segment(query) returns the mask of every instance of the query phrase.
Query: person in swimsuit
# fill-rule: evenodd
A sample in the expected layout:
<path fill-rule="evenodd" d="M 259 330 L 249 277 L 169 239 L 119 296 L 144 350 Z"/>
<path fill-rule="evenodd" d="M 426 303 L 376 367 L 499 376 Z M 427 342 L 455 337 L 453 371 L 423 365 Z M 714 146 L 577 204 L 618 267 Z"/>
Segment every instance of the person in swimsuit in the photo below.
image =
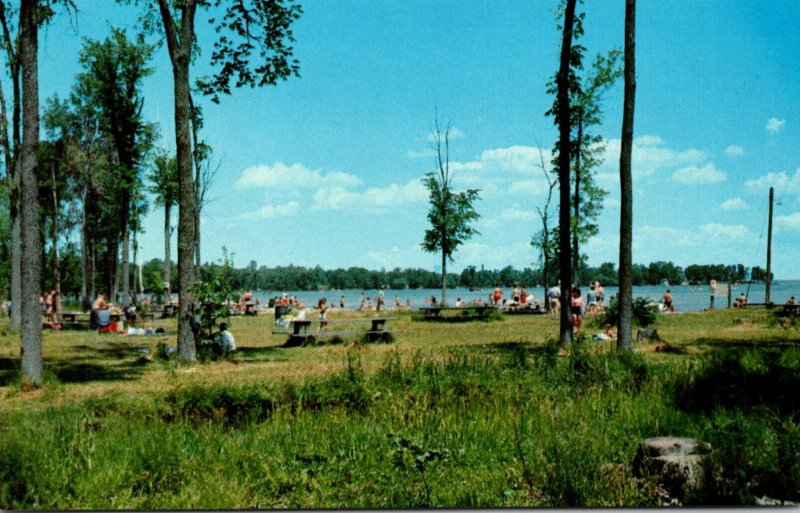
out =
<path fill-rule="evenodd" d="M 328 311 L 327 298 L 322 296 L 318 301 L 316 308 L 320 313 L 320 322 L 318 327 L 318 331 L 327 329 L 328 324 L 326 319 L 327 309 Z"/>
<path fill-rule="evenodd" d="M 662 298 L 662 302 L 663 302 L 665 309 L 665 311 L 672 312 L 674 311 L 673 303 L 673 299 L 672 297 L 669 289 L 668 288 Z"/>
<path fill-rule="evenodd" d="M 584 308 L 585 304 L 579 287 L 576 286 L 571 289 L 571 312 L 572 316 L 574 333 L 577 335 L 580 331 L 581 326 L 584 313 Z"/>
<path fill-rule="evenodd" d="M 496 284 L 494 290 L 492 299 L 493 299 L 495 305 L 500 304 L 502 301 L 503 294 L 502 293 L 502 289 L 498 286 L 500 285 Z"/>
<path fill-rule="evenodd" d="M 595 281 L 595 297 L 596 301 L 597 311 L 599 313 L 604 311 L 604 296 L 605 298 L 604 290 L 601 285 L 599 281 Z"/>

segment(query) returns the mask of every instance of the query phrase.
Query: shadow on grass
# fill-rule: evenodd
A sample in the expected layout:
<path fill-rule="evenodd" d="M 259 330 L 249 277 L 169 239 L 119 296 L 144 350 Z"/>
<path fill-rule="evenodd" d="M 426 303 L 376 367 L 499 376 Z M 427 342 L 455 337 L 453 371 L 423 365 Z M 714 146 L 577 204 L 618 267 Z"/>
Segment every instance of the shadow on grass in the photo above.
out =
<path fill-rule="evenodd" d="M 785 350 L 794 347 L 800 347 L 800 339 L 788 340 L 784 337 L 760 337 L 756 340 L 740 340 L 705 338 L 700 338 L 692 341 L 690 345 L 700 347 L 705 347 L 710 348 L 716 351 L 757 349 L 760 350 Z"/>
<path fill-rule="evenodd" d="M 765 351 L 765 344 L 741 344 L 733 349 L 727 342 L 721 343 L 719 348 L 706 357 L 694 378 L 676 387 L 675 396 L 678 407 L 689 412 L 709 412 L 717 408 L 735 409 L 770 408 L 780 415 L 800 415 L 800 394 L 796 394 L 800 386 L 800 350 L 796 349 L 799 345 L 780 340 L 767 347 L 783 349 L 795 347 L 786 351 Z"/>
<path fill-rule="evenodd" d="M 0 386 L 7 386 L 14 380 L 18 373 L 19 367 L 19 359 L 13 358 L 0 358 Z"/>
<path fill-rule="evenodd" d="M 101 365 L 86 363 L 61 363 L 49 366 L 50 369 L 62 383 L 82 383 L 94 381 L 129 381 L 137 379 L 144 373 L 144 365 L 135 363 L 117 366 Z"/>
<path fill-rule="evenodd" d="M 278 346 L 270 346 L 266 347 L 238 347 L 236 351 L 236 363 L 261 363 L 265 361 L 278 362 L 288 361 L 288 358 L 277 358 L 274 356 L 282 354 L 282 348 Z"/>
<path fill-rule="evenodd" d="M 139 353 L 148 346 L 140 345 L 132 345 L 128 343 L 121 343 L 117 342 L 107 343 L 103 342 L 102 345 L 93 345 L 83 344 L 74 347 L 80 351 L 97 353 L 99 356 L 120 359 L 128 358 Z"/>

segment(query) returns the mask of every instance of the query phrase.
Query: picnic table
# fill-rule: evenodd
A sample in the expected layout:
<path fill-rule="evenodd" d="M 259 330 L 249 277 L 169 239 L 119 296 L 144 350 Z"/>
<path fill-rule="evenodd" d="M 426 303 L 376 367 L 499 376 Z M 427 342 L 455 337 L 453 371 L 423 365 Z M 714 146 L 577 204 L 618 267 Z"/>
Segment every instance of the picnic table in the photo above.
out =
<path fill-rule="evenodd" d="M 531 314 L 536 315 L 548 313 L 540 304 L 534 304 L 528 303 L 523 305 L 523 304 L 507 306 L 505 310 L 502 311 L 506 314 L 514 315 Z"/>
<path fill-rule="evenodd" d="M 90 320 L 90 314 L 82 312 L 63 312 L 60 314 L 61 320 L 60 325 L 61 329 L 91 329 Z"/>
<path fill-rule="evenodd" d="M 776 316 L 783 317 L 792 316 L 800 314 L 800 304 L 794 304 L 792 305 L 788 304 L 784 304 L 780 310 L 776 312 Z"/>
<path fill-rule="evenodd" d="M 493 306 L 480 305 L 478 306 L 452 307 L 429 307 L 420 309 L 424 316 L 413 318 L 416 320 L 446 322 L 465 322 L 475 320 L 488 320 L 493 312 L 498 311 L 497 307 Z"/>
<path fill-rule="evenodd" d="M 329 319 L 297 320 L 289 321 L 293 331 L 273 331 L 272 334 L 284 334 L 289 336 L 284 346 L 288 347 L 312 343 L 321 338 L 340 338 L 346 336 L 363 336 L 368 342 L 383 341 L 391 341 L 393 332 L 386 329 L 387 322 L 396 318 L 377 317 L 373 318 L 344 319 Z M 316 323 L 320 328 L 323 323 L 328 326 L 343 323 L 365 323 L 370 322 L 370 329 L 338 330 L 319 329 L 312 331 L 311 326 Z"/>

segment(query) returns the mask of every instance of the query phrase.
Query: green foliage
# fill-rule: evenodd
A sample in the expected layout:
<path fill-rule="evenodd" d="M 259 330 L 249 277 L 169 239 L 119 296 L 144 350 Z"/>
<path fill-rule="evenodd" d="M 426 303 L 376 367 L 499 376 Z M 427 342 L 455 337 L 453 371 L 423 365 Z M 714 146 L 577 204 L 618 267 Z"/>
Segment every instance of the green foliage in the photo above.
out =
<path fill-rule="evenodd" d="M 198 359 L 202 361 L 213 360 L 223 356 L 221 348 L 215 337 L 220 321 L 229 319 L 229 304 L 236 301 L 237 297 L 231 290 L 227 282 L 220 279 L 215 279 L 209 282 L 197 281 L 192 287 L 192 293 L 196 299 L 196 309 L 194 313 L 198 327 L 195 332 L 195 342 L 197 346 Z"/>
<path fill-rule="evenodd" d="M 231 2 L 221 17 L 214 16 L 209 20 L 215 27 L 218 38 L 214 43 L 210 61 L 213 73 L 197 81 L 197 88 L 214 102 L 219 104 L 219 94 L 230 94 L 232 85 L 239 87 L 246 85 L 251 87 L 272 85 L 293 75 L 299 77 L 299 61 L 292 59 L 294 38 L 291 26 L 302 15 L 302 7 L 287 0 L 277 0 L 268 2 L 256 2 L 252 4 L 241 2 Z M 252 55 L 257 51 L 257 59 Z"/>
<path fill-rule="evenodd" d="M 656 321 L 658 316 L 658 307 L 652 299 L 644 297 L 634 297 L 632 303 L 632 318 L 634 325 L 645 327 L 653 325 Z M 617 294 L 610 297 L 610 302 L 605 308 L 603 313 L 594 318 L 594 325 L 603 327 L 606 323 L 614 326 L 618 326 L 619 320 L 619 307 Z"/>

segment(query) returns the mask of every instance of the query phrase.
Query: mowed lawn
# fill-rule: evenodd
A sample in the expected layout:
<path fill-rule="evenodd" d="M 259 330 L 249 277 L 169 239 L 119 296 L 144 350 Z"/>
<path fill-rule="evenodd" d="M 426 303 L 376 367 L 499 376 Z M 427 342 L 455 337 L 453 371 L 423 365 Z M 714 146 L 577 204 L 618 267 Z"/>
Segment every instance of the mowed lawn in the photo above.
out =
<path fill-rule="evenodd" d="M 367 374 L 380 366 L 390 351 L 407 355 L 420 352 L 427 357 L 445 356 L 454 348 L 467 348 L 491 358 L 506 344 L 519 342 L 539 347 L 558 337 L 558 323 L 548 315 L 504 316 L 502 320 L 489 322 L 445 323 L 414 321 L 410 312 L 347 312 L 330 313 L 329 319 L 377 317 L 390 317 L 387 328 L 395 333 L 393 342 L 361 344 L 353 337 L 344 337 L 345 343 L 323 343 L 301 347 L 283 347 L 287 337 L 275 334 L 274 317 L 270 314 L 233 317 L 229 324 L 239 349 L 233 358 L 204 364 L 184 365 L 159 360 L 156 355 L 158 343 L 176 346 L 176 319 L 156 320 L 150 325 L 164 328 L 168 334 L 159 336 L 131 336 L 83 331 L 43 331 L 44 364 L 50 378 L 42 390 L 19 395 L 16 378 L 20 349 L 19 336 L 8 332 L 7 318 L 0 321 L 0 412 L 65 403 L 100 394 L 145 394 L 165 391 L 176 385 L 249 383 L 290 381 L 297 382 L 339 371 L 346 365 L 347 353 L 357 353 Z M 717 310 L 713 311 L 660 315 L 656 327 L 664 340 L 686 349 L 686 355 L 678 356 L 654 352 L 655 344 L 637 346 L 636 350 L 656 362 L 706 353 L 713 348 L 746 344 L 770 345 L 797 342 L 798 328 L 779 329 L 765 310 Z M 582 332 L 588 337 L 603 330 L 587 318 Z M 609 351 L 615 346 L 610 342 L 590 342 L 597 351 Z M 352 324 L 331 324 L 330 330 L 352 330 Z"/>

